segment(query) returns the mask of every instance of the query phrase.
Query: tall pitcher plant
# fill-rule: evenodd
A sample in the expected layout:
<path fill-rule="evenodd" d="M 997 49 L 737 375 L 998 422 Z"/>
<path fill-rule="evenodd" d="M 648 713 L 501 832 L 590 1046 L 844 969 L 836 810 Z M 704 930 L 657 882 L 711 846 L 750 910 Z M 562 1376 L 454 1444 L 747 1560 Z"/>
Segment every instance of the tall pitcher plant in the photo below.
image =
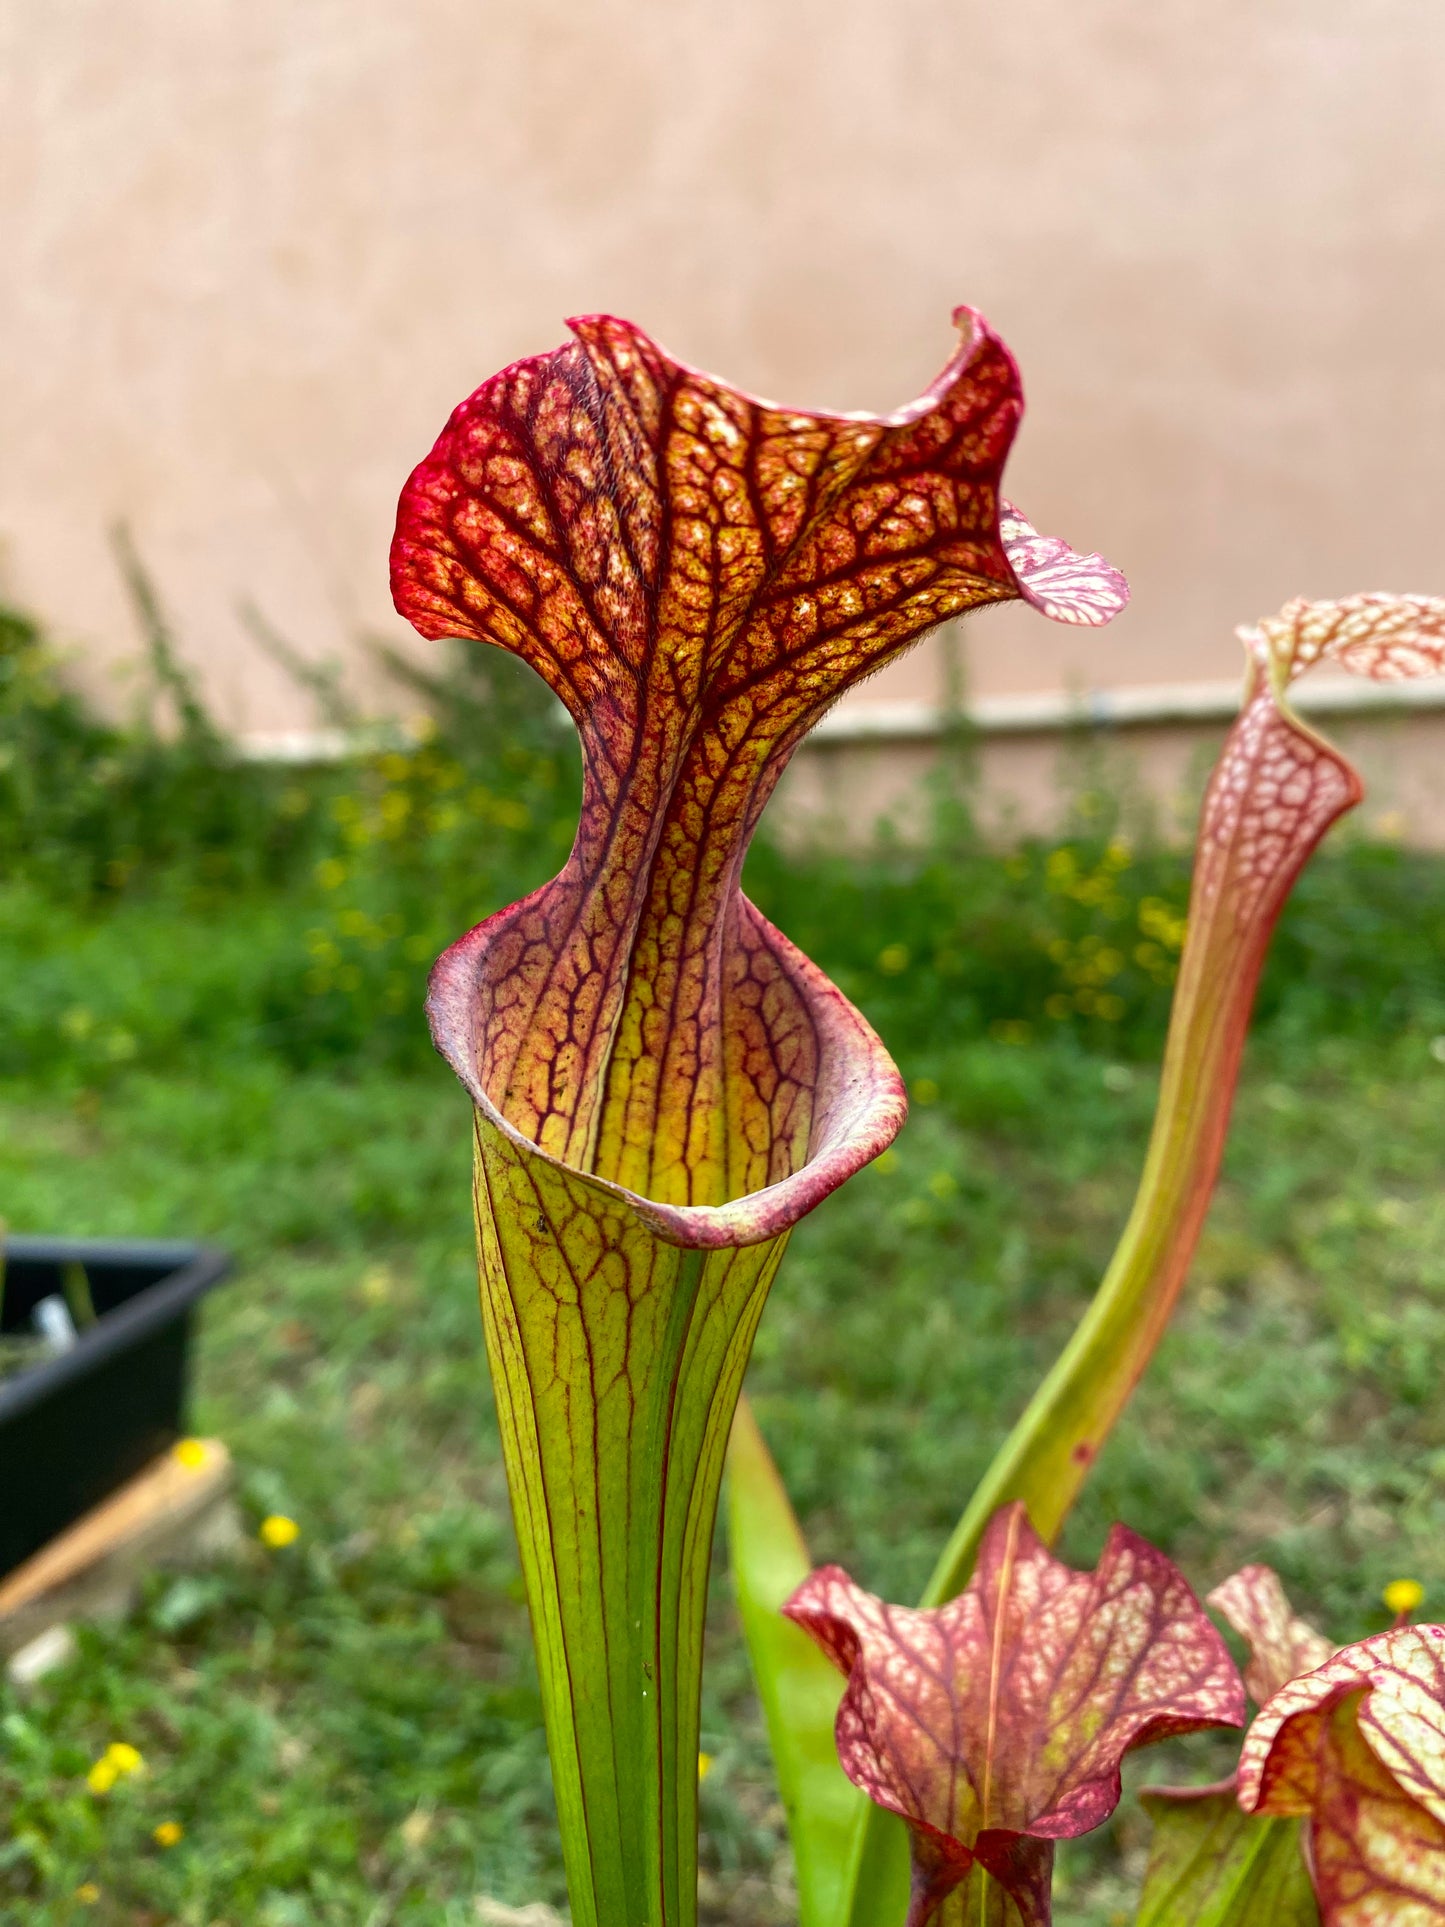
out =
<path fill-rule="evenodd" d="M 459 407 L 403 492 L 391 564 L 396 605 L 426 637 L 465 637 L 517 653 L 544 677 L 577 725 L 585 779 L 577 841 L 557 878 L 464 936 L 436 964 L 428 1003 L 434 1038 L 473 1099 L 483 1317 L 532 1620 L 575 1927 L 691 1927 L 696 1917 L 696 1767 L 705 1586 L 722 1468 L 752 1338 L 792 1224 L 893 1140 L 907 1108 L 899 1075 L 863 1016 L 740 893 L 749 837 L 794 748 L 835 699 L 939 623 L 995 601 L 1022 600 L 1053 620 L 1098 627 L 1128 599 L 1117 570 L 1036 533 L 1000 491 L 1023 400 L 1013 358 L 979 316 L 961 308 L 956 355 L 920 400 L 885 418 L 778 409 L 675 362 L 630 324 L 602 316 L 572 322 L 572 343 L 504 370 Z M 1255 984 L 1273 923 L 1308 854 L 1360 791 L 1350 767 L 1288 709 L 1288 681 L 1318 655 L 1388 677 L 1440 666 L 1445 603 L 1367 596 L 1339 605 L 1297 603 L 1252 631 L 1245 706 L 1210 787 L 1156 1125 L 1135 1209 L 1095 1305 L 967 1508 L 920 1611 L 883 1606 L 833 1568 L 816 1575 L 761 1436 L 743 1410 L 733 1435 L 730 1527 L 735 1577 L 797 1854 L 801 1927 L 1048 1922 L 1053 1840 L 1100 1823 L 1117 1800 L 1122 1753 L 1163 1734 L 1243 1720 L 1244 1690 L 1217 1632 L 1169 1561 L 1118 1528 L 1095 1575 L 1070 1574 L 1046 1550 L 1169 1319 L 1216 1175 Z"/>
<path fill-rule="evenodd" d="M 695 1917 L 697 1736 L 706 1577 L 726 1441 L 754 1332 L 792 1225 L 894 1139 L 907 1109 L 900 1076 L 863 1016 L 743 896 L 738 883 L 750 836 L 795 747 L 835 700 L 939 623 L 988 604 L 1020 599 L 1068 624 L 1104 624 L 1128 595 L 1116 570 L 1037 533 L 1001 495 L 1001 475 L 1023 409 L 1017 366 L 997 335 L 965 308 L 957 353 L 922 398 L 886 417 L 777 408 L 674 361 L 630 323 L 599 315 L 572 322 L 572 343 L 504 370 L 459 407 L 404 489 L 391 562 L 396 605 L 427 638 L 466 637 L 516 653 L 542 675 L 577 725 L 585 775 L 581 819 L 570 859 L 553 882 L 464 935 L 435 966 L 429 1006 L 434 1038 L 475 1104 L 477 1219 L 485 1328 L 536 1645 L 575 1927 L 688 1927 Z"/>

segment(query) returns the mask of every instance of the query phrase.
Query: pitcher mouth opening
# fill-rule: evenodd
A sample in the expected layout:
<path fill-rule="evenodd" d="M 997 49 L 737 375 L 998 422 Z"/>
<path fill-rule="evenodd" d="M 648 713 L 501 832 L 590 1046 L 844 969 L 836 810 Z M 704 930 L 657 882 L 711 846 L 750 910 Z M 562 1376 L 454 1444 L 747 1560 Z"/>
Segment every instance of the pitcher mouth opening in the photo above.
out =
<path fill-rule="evenodd" d="M 661 1203 L 556 1155 L 515 1126 L 488 1089 L 479 1068 L 479 1024 L 492 992 L 487 979 L 488 954 L 511 912 L 505 911 L 475 927 L 440 955 L 430 974 L 426 1010 L 434 1045 L 467 1090 L 479 1118 L 529 1160 L 537 1160 L 601 1197 L 625 1208 L 663 1242 L 695 1249 L 717 1249 L 761 1243 L 783 1234 L 841 1184 L 890 1145 L 907 1117 L 907 1097 L 901 1075 L 869 1022 L 810 960 L 769 926 L 776 953 L 784 960 L 792 987 L 805 1002 L 817 1036 L 819 1068 L 806 1158 L 795 1171 L 779 1180 L 715 1205 L 673 1205 Z"/>

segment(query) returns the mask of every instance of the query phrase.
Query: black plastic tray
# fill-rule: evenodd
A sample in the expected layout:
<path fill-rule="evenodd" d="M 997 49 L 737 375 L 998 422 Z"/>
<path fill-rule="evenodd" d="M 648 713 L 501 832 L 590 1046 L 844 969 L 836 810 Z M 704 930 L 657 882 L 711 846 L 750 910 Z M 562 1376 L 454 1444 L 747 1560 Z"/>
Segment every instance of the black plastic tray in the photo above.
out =
<path fill-rule="evenodd" d="M 0 1577 L 12 1570 L 172 1444 L 183 1433 L 191 1334 L 197 1300 L 228 1273 L 231 1260 L 218 1249 L 189 1243 L 12 1236 L 5 1238 L 4 1331 L 27 1329 L 36 1303 L 61 1289 L 65 1267 L 83 1266 L 97 1316 L 71 1349 L 0 1383 Z"/>

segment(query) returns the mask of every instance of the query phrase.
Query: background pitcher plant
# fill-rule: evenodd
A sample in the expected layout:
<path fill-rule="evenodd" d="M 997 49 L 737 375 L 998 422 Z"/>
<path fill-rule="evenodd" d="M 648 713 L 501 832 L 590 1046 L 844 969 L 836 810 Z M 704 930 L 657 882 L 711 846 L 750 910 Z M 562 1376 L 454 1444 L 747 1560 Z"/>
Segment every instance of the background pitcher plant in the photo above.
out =
<path fill-rule="evenodd" d="M 1154 1125 L 1134 1205 L 1096 1296 L 1061 1356 L 1000 1448 L 945 1546 L 922 1603 L 936 1609 L 961 1594 L 997 1508 L 1020 1502 L 1045 1540 L 1055 1537 L 1166 1328 L 1194 1255 L 1220 1166 L 1254 996 L 1272 932 L 1293 886 L 1330 826 L 1362 799 L 1363 783 L 1345 758 L 1295 714 L 1287 693 L 1296 676 L 1321 661 L 1385 682 L 1445 671 L 1445 599 L 1367 593 L 1335 602 L 1292 601 L 1276 616 L 1240 629 L 1248 668 L 1242 705 L 1208 783 L 1201 812 L 1187 931 L 1169 1028 Z M 793 1834 L 803 1927 L 864 1927 L 905 1917 L 910 1885 L 906 1834 L 887 1802 L 866 1808 L 833 1776 L 819 1775 L 820 1725 L 839 1704 L 818 1655 L 774 1621 L 808 1573 L 808 1552 L 756 1424 L 744 1417 L 734 1446 L 729 1527 L 735 1580 Z M 1243 1914 L 1228 1927 L 1255 1927 Z"/>

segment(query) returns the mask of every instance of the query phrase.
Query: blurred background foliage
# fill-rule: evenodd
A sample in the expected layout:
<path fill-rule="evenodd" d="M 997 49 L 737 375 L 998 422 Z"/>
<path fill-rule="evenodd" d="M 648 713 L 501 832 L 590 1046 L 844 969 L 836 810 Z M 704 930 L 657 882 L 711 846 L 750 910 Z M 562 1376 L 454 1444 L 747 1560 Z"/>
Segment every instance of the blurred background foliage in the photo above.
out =
<path fill-rule="evenodd" d="M 286 1064 L 419 1065 L 429 1053 L 418 1010 L 430 961 L 459 933 L 542 882 L 564 862 L 576 822 L 579 772 L 572 733 L 540 683 L 508 657 L 459 644 L 433 675 L 392 656 L 413 713 L 403 728 L 355 727 L 356 754 L 310 767 L 247 760 L 213 725 L 150 604 L 150 683 L 128 722 L 103 721 L 65 685 L 55 653 L 25 615 L 0 608 L 0 933 L 10 964 L 0 1015 L 0 1074 L 54 1071 L 91 1081 L 139 1058 L 156 1068 L 206 1054 L 267 1052 Z M 885 826 L 859 825 L 852 849 L 804 848 L 764 831 L 748 862 L 748 892 L 871 1016 L 897 1053 L 926 1078 L 931 1060 L 979 1036 L 1018 1046 L 1060 1035 L 1132 1060 L 1158 1053 L 1185 924 L 1189 852 L 1142 835 L 1104 791 L 1081 789 L 1070 799 L 1062 834 L 998 850 L 977 835 L 968 805 L 966 742 L 937 781 L 930 838 L 905 846 Z M 1404 1025 L 1444 1023 L 1445 890 L 1439 861 L 1343 834 L 1310 869 L 1282 921 L 1258 1010 L 1263 1025 L 1391 1036 Z"/>

